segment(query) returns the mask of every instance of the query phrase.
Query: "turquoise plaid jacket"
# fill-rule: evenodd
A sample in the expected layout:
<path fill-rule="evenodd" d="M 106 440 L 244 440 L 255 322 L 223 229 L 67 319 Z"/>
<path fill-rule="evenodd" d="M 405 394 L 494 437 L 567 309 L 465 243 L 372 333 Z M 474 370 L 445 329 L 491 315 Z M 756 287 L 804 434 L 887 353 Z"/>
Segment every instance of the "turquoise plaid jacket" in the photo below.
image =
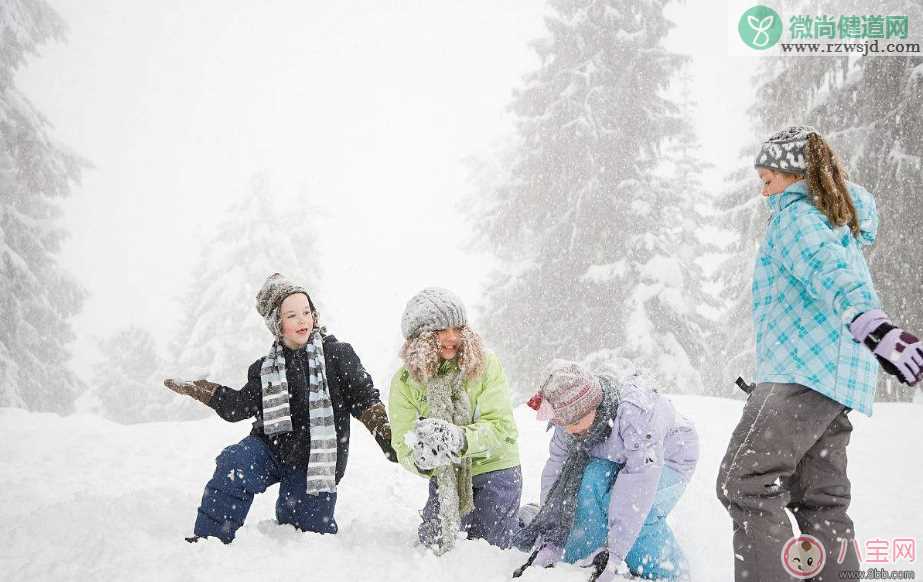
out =
<path fill-rule="evenodd" d="M 852 338 L 847 326 L 857 314 L 881 306 L 860 246 L 873 244 L 877 233 L 878 216 L 873 196 L 857 184 L 847 184 L 860 221 L 860 238 L 853 237 L 848 226 L 834 227 L 810 200 L 806 181 L 797 182 L 781 193 L 767 198 L 772 213 L 766 235 L 757 257 L 753 281 L 753 317 L 756 334 L 757 382 L 797 383 L 811 388 L 849 407 L 871 416 L 879 365 L 870 352 Z"/>

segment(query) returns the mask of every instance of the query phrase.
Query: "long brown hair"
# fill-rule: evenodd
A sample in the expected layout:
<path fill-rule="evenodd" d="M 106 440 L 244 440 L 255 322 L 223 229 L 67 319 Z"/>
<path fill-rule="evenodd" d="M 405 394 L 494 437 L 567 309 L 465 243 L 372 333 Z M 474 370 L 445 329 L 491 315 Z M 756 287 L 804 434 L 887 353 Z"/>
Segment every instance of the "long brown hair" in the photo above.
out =
<path fill-rule="evenodd" d="M 860 232 L 856 210 L 846 185 L 847 175 L 840 161 L 823 138 L 816 133 L 809 133 L 805 150 L 806 162 L 806 180 L 813 197 L 815 206 L 836 226 L 848 225 L 853 235 L 858 238 Z"/>

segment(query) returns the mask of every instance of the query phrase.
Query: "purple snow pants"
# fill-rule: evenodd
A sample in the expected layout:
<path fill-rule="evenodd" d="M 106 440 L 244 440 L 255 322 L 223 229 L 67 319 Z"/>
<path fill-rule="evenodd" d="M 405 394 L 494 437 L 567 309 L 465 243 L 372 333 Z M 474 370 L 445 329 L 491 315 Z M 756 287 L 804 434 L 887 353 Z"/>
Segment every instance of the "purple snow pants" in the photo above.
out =
<path fill-rule="evenodd" d="M 511 546 L 511 536 L 518 528 L 516 515 L 521 501 L 522 478 L 521 470 L 519 466 L 476 475 L 472 478 L 474 510 L 462 518 L 461 529 L 468 533 L 469 539 L 485 539 L 489 544 L 505 549 Z M 440 533 L 438 514 L 439 507 L 436 480 L 431 478 L 429 488 L 429 498 L 421 513 L 423 520 L 418 530 L 420 542 L 426 545 L 431 545 L 436 542 Z"/>

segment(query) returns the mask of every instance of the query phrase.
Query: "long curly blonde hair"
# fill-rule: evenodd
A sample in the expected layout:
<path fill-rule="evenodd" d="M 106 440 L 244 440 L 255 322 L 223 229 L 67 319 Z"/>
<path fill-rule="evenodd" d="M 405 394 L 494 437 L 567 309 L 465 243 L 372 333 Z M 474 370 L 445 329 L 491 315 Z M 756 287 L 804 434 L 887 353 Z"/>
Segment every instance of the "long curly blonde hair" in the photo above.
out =
<path fill-rule="evenodd" d="M 437 340 L 438 331 L 424 331 L 406 340 L 400 351 L 400 357 L 411 376 L 417 381 L 423 383 L 434 377 L 443 361 L 439 354 L 439 348 Z M 464 379 L 472 379 L 481 375 L 485 368 L 483 342 L 479 335 L 466 325 L 458 328 L 460 339 L 458 353 L 456 357 L 459 368 L 464 375 Z"/>

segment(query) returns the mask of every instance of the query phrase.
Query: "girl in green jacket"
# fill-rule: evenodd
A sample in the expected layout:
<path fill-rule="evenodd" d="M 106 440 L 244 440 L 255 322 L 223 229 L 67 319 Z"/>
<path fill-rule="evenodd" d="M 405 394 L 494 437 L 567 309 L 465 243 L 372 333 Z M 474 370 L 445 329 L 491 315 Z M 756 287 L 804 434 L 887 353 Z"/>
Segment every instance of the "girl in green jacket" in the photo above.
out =
<path fill-rule="evenodd" d="M 468 325 L 465 307 L 456 295 L 442 288 L 426 288 L 409 300 L 402 318 L 402 330 L 405 340 L 400 354 L 404 364 L 392 378 L 389 401 L 393 446 L 402 465 L 413 473 L 429 479 L 429 498 L 422 512 L 423 521 L 419 528 L 419 540 L 439 554 L 452 549 L 458 530 L 467 531 L 469 538 L 481 538 L 498 547 L 509 547 L 521 495 L 522 482 L 515 424 L 512 413 L 511 396 L 504 371 L 496 355 L 485 351 L 480 338 Z"/>

